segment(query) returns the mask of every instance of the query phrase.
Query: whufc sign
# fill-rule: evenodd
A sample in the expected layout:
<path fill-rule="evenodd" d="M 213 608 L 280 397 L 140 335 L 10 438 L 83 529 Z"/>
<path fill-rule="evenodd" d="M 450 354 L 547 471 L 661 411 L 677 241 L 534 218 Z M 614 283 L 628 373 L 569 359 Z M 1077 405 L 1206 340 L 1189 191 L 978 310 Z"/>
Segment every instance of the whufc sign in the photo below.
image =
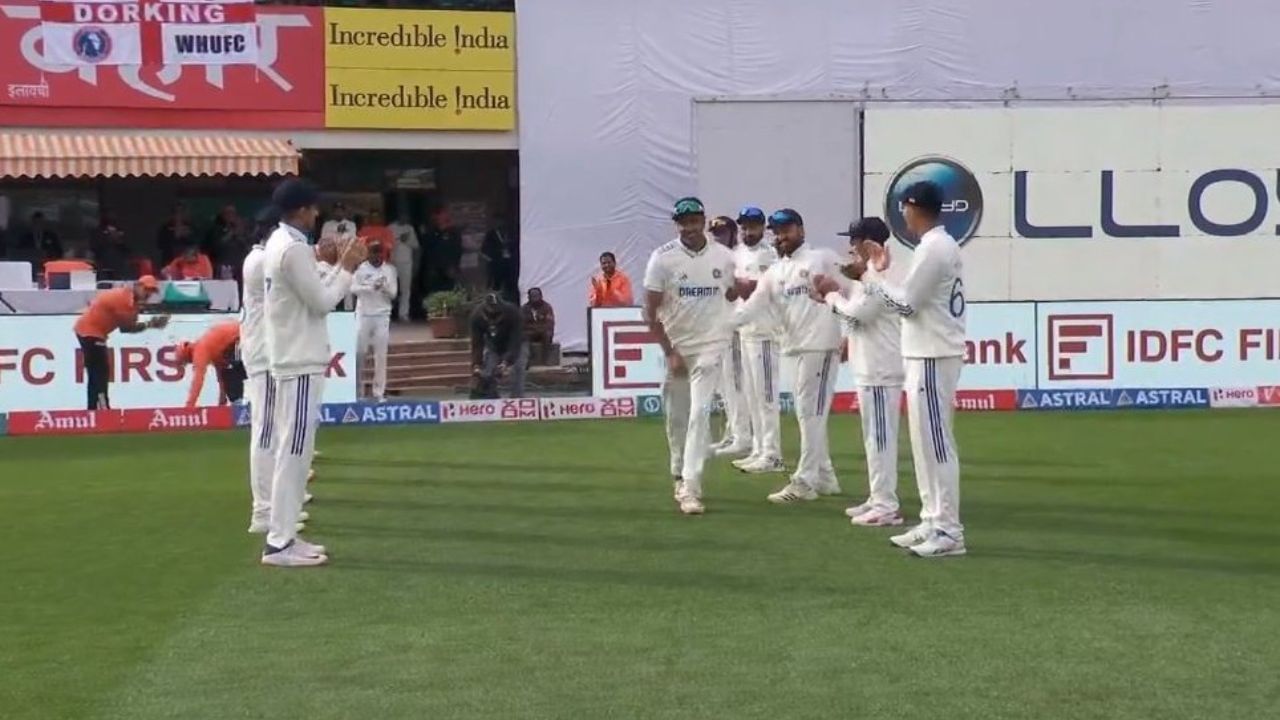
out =
<path fill-rule="evenodd" d="M 74 0 L 43 0 L 39 5 L 45 57 L 53 64 L 72 66 L 121 65 L 222 65 L 257 64 L 258 47 L 253 0 L 192 1 L 152 0 L 141 2 L 113 2 Z"/>

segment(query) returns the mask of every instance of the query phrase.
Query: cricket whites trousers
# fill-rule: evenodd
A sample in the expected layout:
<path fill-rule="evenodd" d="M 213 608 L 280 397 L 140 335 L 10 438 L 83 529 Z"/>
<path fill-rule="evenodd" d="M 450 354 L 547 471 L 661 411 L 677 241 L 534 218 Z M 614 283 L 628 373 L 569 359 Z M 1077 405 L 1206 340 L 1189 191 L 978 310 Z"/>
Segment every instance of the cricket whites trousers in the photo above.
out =
<path fill-rule="evenodd" d="M 374 366 L 373 374 L 372 391 L 373 398 L 381 400 L 385 397 L 390 316 L 386 315 L 358 315 L 357 362 L 358 371 L 361 379 L 371 352 Z"/>
<path fill-rule="evenodd" d="M 909 426 L 915 472 L 922 504 L 921 522 L 956 539 L 963 539 L 963 528 L 959 515 L 959 489 L 960 469 L 958 452 L 953 433 L 954 401 L 963 363 L 963 357 L 941 358 L 906 358 L 904 362 Z"/>
<path fill-rule="evenodd" d="M 744 361 L 740 337 L 736 332 L 723 356 L 719 386 L 719 394 L 723 401 L 725 414 L 724 439 L 732 439 L 733 445 L 742 446 L 750 444 L 754 447 L 751 418 L 744 394 Z"/>
<path fill-rule="evenodd" d="M 269 522 L 271 502 L 271 489 L 275 462 L 273 442 L 273 433 L 276 384 L 268 371 L 250 375 L 247 381 L 250 412 L 250 482 L 252 498 L 252 517 L 254 524 Z"/>
<path fill-rule="evenodd" d="M 306 482 L 313 458 L 316 427 L 318 423 L 320 402 L 323 392 L 323 374 L 275 377 L 274 412 L 271 417 L 271 441 L 275 451 L 275 464 L 271 489 L 269 533 L 266 541 L 271 548 L 282 549 L 292 543 L 296 536 L 296 527 L 304 499 Z"/>
<path fill-rule="evenodd" d="M 686 372 L 678 377 L 668 370 L 663 389 L 667 438 L 669 446 L 671 474 L 684 480 L 685 491 L 695 497 L 702 498 L 701 480 L 710 445 L 710 419 L 711 407 L 719 381 L 723 351 L 715 349 L 700 354 L 682 354 Z"/>
<path fill-rule="evenodd" d="M 781 460 L 782 455 L 780 434 L 779 387 L 779 354 L 778 343 L 774 340 L 743 337 L 741 341 L 742 353 L 743 396 L 748 412 L 752 429 L 752 456 Z"/>
<path fill-rule="evenodd" d="M 883 386 L 858 386 L 859 409 L 870 490 L 868 501 L 875 509 L 888 512 L 896 512 L 899 508 L 897 489 L 897 452 L 902 386 L 898 385 Z"/>
<path fill-rule="evenodd" d="M 835 480 L 835 471 L 829 455 L 828 420 L 840 362 L 839 350 L 825 351 L 804 351 L 796 353 L 795 410 L 799 425 L 801 445 L 800 458 L 793 478 L 816 490 Z"/>

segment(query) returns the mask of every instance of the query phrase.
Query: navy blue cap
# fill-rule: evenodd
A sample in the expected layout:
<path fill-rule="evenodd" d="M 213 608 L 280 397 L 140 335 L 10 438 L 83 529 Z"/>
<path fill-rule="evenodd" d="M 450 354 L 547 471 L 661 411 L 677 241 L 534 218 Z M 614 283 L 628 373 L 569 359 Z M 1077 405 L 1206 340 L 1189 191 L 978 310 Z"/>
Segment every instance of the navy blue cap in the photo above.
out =
<path fill-rule="evenodd" d="M 319 193 L 309 182 L 296 178 L 289 178 L 277 185 L 272 194 L 272 205 L 282 213 L 287 213 L 317 204 L 319 200 Z"/>
<path fill-rule="evenodd" d="M 758 207 L 749 205 L 740 209 L 737 220 L 739 224 L 746 222 L 758 222 L 763 223 L 767 220 L 764 211 Z"/>
<path fill-rule="evenodd" d="M 901 195 L 901 203 L 911 205 L 930 212 L 935 215 L 941 212 L 943 201 L 942 191 L 937 184 L 927 181 L 921 181 L 908 186 Z"/>
<path fill-rule="evenodd" d="M 771 228 L 779 227 L 784 225 L 793 224 L 803 226 L 804 222 L 801 216 L 796 210 L 789 208 L 783 208 L 773 212 L 768 219 L 768 226 Z"/>
<path fill-rule="evenodd" d="M 890 235 L 890 231 L 887 225 L 878 217 L 865 217 L 855 222 L 850 223 L 848 231 L 836 233 L 839 236 L 843 236 L 861 240 L 870 240 L 882 245 L 886 243 Z"/>
<path fill-rule="evenodd" d="M 280 211 L 273 205 L 266 205 L 257 212 L 255 216 L 255 222 L 265 225 L 275 225 L 279 223 L 280 219 Z"/>
<path fill-rule="evenodd" d="M 674 203 L 672 218 L 678 220 L 685 216 L 701 214 L 705 216 L 705 208 L 701 200 L 695 197 L 690 196 L 679 199 Z"/>

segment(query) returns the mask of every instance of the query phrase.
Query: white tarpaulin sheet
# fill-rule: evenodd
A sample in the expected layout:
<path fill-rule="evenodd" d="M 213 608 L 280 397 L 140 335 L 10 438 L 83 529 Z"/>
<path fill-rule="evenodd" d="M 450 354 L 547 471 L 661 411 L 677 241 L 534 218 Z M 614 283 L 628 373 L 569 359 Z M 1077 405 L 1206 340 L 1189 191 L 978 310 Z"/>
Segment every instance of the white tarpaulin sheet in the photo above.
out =
<path fill-rule="evenodd" d="M 1256 97 L 1280 91 L 1280 67 L 1275 62 L 1273 32 L 1280 6 L 1267 0 L 1080 0 L 1058 3 L 955 0 L 646 0 L 521 0 L 517 7 L 520 101 L 522 287 L 541 286 L 558 310 L 561 343 L 570 348 L 586 347 L 586 282 L 600 252 L 611 248 L 637 283 L 648 253 L 672 234 L 668 218 L 671 199 L 697 190 L 693 149 L 693 98 L 709 96 L 845 96 L 875 100 L 962 100 L 1189 97 Z M 788 202 L 804 212 L 803 187 L 791 199 L 758 198 L 765 205 Z"/>

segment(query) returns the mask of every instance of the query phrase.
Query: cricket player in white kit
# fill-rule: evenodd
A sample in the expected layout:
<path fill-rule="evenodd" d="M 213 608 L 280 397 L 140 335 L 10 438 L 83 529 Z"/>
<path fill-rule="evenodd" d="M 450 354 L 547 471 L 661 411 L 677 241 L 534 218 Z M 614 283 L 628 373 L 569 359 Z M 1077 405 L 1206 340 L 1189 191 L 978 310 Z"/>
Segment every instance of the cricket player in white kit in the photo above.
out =
<path fill-rule="evenodd" d="M 250 482 L 252 497 L 252 512 L 249 533 L 264 534 L 269 530 L 271 486 L 274 465 L 274 456 L 272 450 L 272 413 L 275 386 L 270 375 L 264 325 L 265 303 L 264 244 L 260 241 L 253 246 L 247 255 L 242 268 L 243 290 L 241 309 L 240 351 L 247 377 L 247 394 L 250 410 Z"/>
<path fill-rule="evenodd" d="M 266 242 L 263 260 L 266 295 L 264 322 L 270 371 L 275 383 L 272 441 L 276 451 L 271 500 L 269 528 L 261 563 L 279 567 L 307 567 L 327 563 L 326 549 L 298 537 L 297 524 L 314 449 L 314 433 L 322 391 L 323 378 L 331 356 L 327 328 L 327 315 L 350 288 L 353 270 L 364 260 L 365 248 L 359 241 L 348 240 L 338 260 L 338 268 L 326 282 L 320 278 L 315 253 L 307 242 L 307 232 L 313 229 L 318 212 L 318 193 L 308 184 L 292 178 L 281 183 L 273 194 L 273 203 L 280 212 L 282 221 Z"/>
<path fill-rule="evenodd" d="M 849 297 L 841 293 L 836 279 L 823 277 L 815 280 L 814 298 L 833 308 L 844 322 L 849 335 L 849 356 L 857 388 L 870 491 L 868 500 L 845 510 L 853 525 L 873 527 L 897 526 L 903 524 L 897 493 L 897 460 L 898 432 L 904 375 L 899 314 L 875 297 L 855 289 Z M 847 233 L 837 233 L 850 238 L 852 258 L 867 265 L 861 279 L 865 283 L 878 282 L 889 266 L 889 256 L 885 245 L 891 235 L 889 229 L 880 218 L 870 217 L 851 224 Z"/>
<path fill-rule="evenodd" d="M 957 243 L 940 222 L 943 200 L 941 190 L 932 182 L 918 182 L 905 189 L 899 198 L 909 234 L 919 238 L 908 275 L 901 286 L 860 275 L 866 264 L 855 263 L 849 267 L 849 276 L 862 277 L 865 291 L 902 316 L 902 339 L 909 424 L 914 463 L 922 504 L 920 525 L 891 539 L 892 543 L 924 558 L 965 555 L 964 529 L 959 516 L 959 458 L 953 432 L 954 402 L 965 351 L 966 311 L 961 254 Z"/>
<path fill-rule="evenodd" d="M 778 340 L 779 322 L 774 309 L 765 309 L 738 330 L 743 377 L 742 392 L 752 431 L 752 443 L 749 456 L 733 461 L 734 466 L 747 473 L 772 473 L 785 471 L 782 457 L 780 425 L 779 390 L 780 353 Z M 766 214 L 758 207 L 748 206 L 740 210 L 737 221 L 741 239 L 734 249 L 736 279 L 758 282 L 779 257 L 772 244 L 764 241 Z M 737 301 L 739 308 L 746 300 Z"/>
<path fill-rule="evenodd" d="M 397 270 L 384 261 L 382 245 L 375 243 L 368 247 L 368 260 L 356 270 L 351 289 L 357 300 L 356 312 L 358 323 L 357 356 L 358 372 L 362 374 L 368 356 L 371 351 L 374 361 L 373 397 L 379 402 L 385 401 L 390 318 L 393 304 L 397 294 Z"/>
<path fill-rule="evenodd" d="M 820 495 L 838 495 L 840 487 L 830 458 L 828 440 L 828 418 L 840 362 L 840 350 L 843 340 L 840 322 L 831 309 L 810 300 L 815 277 L 838 277 L 841 260 L 833 250 L 806 247 L 803 220 L 796 210 L 787 208 L 773 212 L 768 223 L 778 237 L 777 250 L 780 256 L 757 283 L 742 281 L 740 293 L 749 296 L 746 303 L 735 313 L 734 326 L 741 327 L 770 311 L 776 312 L 782 326 L 781 351 L 796 360 L 795 408 L 801 434 L 801 451 L 797 469 L 786 486 L 767 497 L 777 504 L 814 500 Z"/>
<path fill-rule="evenodd" d="M 671 471 L 674 482 L 674 495 L 681 512 L 687 515 L 703 514 L 702 475 L 710 444 L 710 408 L 720 376 L 722 357 L 730 339 L 731 300 L 736 299 L 733 276 L 734 264 L 732 254 L 720 244 L 708 240 L 705 233 L 705 210 L 698 198 L 686 197 L 676 202 L 673 217 L 679 229 L 679 237 L 652 252 L 645 271 L 645 318 L 666 354 L 667 373 L 663 390 Z"/>
<path fill-rule="evenodd" d="M 740 456 L 749 452 L 753 444 L 753 430 L 750 416 L 744 393 L 744 372 L 741 339 L 739 333 L 734 330 L 724 354 L 718 391 L 724 406 L 725 420 L 724 433 L 721 440 L 712 446 L 713 453 L 718 456 Z M 709 229 L 715 241 L 731 251 L 736 260 L 736 249 L 738 242 L 738 227 L 731 217 L 719 216 L 710 221 Z"/>

